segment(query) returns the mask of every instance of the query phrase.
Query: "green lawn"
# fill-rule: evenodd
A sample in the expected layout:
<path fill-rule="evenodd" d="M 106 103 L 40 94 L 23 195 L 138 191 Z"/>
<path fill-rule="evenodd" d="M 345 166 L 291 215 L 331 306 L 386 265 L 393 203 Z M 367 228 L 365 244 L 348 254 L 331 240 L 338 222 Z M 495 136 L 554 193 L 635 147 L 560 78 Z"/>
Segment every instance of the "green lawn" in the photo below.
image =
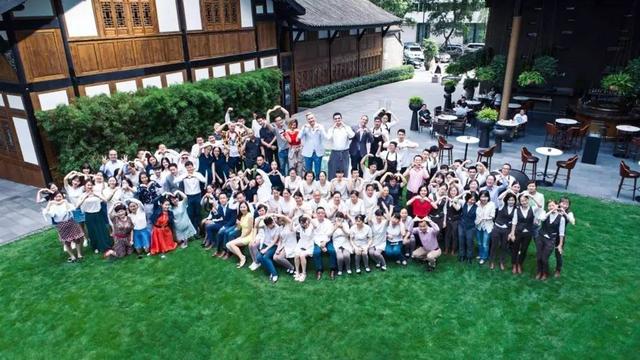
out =
<path fill-rule="evenodd" d="M 52 230 L 0 248 L 0 359 L 61 358 L 103 359 L 108 358 L 166 358 L 170 359 L 283 358 L 369 359 L 426 358 L 633 358 L 640 348 L 640 276 L 638 254 L 640 250 L 640 207 L 608 203 L 572 195 L 578 226 L 569 228 L 563 277 L 543 282 L 533 280 L 534 256 L 530 256 L 521 277 L 475 265 L 461 265 L 450 257 L 442 257 L 436 273 L 428 273 L 414 263 L 405 269 L 393 264 L 388 271 L 318 282 L 310 278 L 304 285 L 283 277 L 274 287 L 261 271 L 236 270 L 233 261 L 214 260 L 197 245 L 170 254 L 163 260 L 156 257 L 109 262 L 91 254 L 82 264 L 67 264 Z"/>

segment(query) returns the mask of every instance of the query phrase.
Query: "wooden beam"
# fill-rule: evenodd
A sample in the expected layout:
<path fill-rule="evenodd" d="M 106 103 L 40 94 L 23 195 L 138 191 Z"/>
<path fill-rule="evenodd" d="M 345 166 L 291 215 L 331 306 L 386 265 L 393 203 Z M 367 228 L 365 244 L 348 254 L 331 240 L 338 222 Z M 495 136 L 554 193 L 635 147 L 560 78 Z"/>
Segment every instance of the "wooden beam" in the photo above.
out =
<path fill-rule="evenodd" d="M 330 46 L 338 35 L 339 33 L 339 31 L 337 30 L 332 30 L 335 32 L 331 35 L 333 36 L 330 36 L 329 41 Z M 331 30 L 330 30 L 328 31 L 333 31 Z"/>
<path fill-rule="evenodd" d="M 382 37 L 386 36 L 387 33 L 391 26 L 392 25 L 388 25 L 388 26 L 385 27 L 387 28 L 383 28 L 382 33 Z"/>
<path fill-rule="evenodd" d="M 299 40 L 303 34 L 303 31 L 295 30 L 297 33 L 295 38 L 294 39 L 294 43 L 299 41 Z"/>
<path fill-rule="evenodd" d="M 358 36 L 358 40 L 359 42 L 366 33 L 367 29 L 365 29 L 367 28 L 363 29 L 361 33 Z"/>
<path fill-rule="evenodd" d="M 187 32 L 186 17 L 185 13 L 184 4 L 182 0 L 175 0 L 177 8 L 179 25 L 180 30 L 183 50 L 183 59 L 186 70 L 187 79 L 189 82 L 193 82 L 192 66 L 190 56 L 189 46 Z"/>
<path fill-rule="evenodd" d="M 72 83 L 73 92 L 76 97 L 79 97 L 80 95 L 73 59 L 70 48 L 68 40 L 68 36 L 65 18 L 64 17 L 64 9 L 61 0 L 54 0 L 53 3 L 54 11 L 58 20 L 66 60 L 70 79 Z"/>

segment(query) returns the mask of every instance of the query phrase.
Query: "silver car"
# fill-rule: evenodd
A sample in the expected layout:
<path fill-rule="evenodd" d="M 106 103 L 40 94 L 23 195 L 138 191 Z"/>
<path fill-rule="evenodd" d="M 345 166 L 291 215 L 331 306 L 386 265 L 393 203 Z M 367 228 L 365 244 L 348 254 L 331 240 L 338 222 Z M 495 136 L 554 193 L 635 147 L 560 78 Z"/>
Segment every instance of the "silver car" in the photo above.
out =
<path fill-rule="evenodd" d="M 439 52 L 435 57 L 436 62 L 447 63 L 451 60 L 451 56 L 447 53 L 443 52 Z"/>

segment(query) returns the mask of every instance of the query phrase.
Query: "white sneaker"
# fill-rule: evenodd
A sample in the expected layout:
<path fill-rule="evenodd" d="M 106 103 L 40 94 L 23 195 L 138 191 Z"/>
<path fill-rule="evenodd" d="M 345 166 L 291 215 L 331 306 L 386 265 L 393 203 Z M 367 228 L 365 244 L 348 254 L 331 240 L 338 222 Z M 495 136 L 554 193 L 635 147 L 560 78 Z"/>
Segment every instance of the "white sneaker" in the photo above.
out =
<path fill-rule="evenodd" d="M 400 260 L 396 260 L 396 264 L 401 264 L 401 261 Z"/>
<path fill-rule="evenodd" d="M 365 267 L 365 272 L 369 273 L 370 271 L 371 273 L 371 270 L 368 266 L 366 269 Z"/>
<path fill-rule="evenodd" d="M 167 257 L 163 254 L 161 254 L 160 258 L 163 259 L 165 259 Z"/>
<path fill-rule="evenodd" d="M 277 276 L 272 276 L 271 279 L 272 283 L 276 283 L 278 280 L 278 276 L 276 275 Z"/>
<path fill-rule="evenodd" d="M 188 244 L 185 242 L 184 242 L 179 246 L 183 249 L 184 249 L 188 247 Z"/>
<path fill-rule="evenodd" d="M 347 274 L 350 275 L 352 274 L 352 271 L 351 270 L 347 270 Z"/>
<path fill-rule="evenodd" d="M 485 262 L 485 260 L 481 259 L 479 262 L 480 265 L 483 265 Z"/>
<path fill-rule="evenodd" d="M 407 265 L 407 261 L 405 260 L 403 260 L 402 263 L 403 266 L 406 266 Z"/>
<path fill-rule="evenodd" d="M 253 271 L 257 270 L 261 265 L 260 263 L 254 263 L 256 262 L 252 263 L 249 267 L 250 270 Z"/>
<path fill-rule="evenodd" d="M 356 269 L 355 273 L 356 272 L 358 274 L 362 273 L 361 272 L 361 270 L 360 269 Z"/>
<path fill-rule="evenodd" d="M 384 271 L 388 270 L 387 269 L 387 267 L 385 266 L 381 266 L 381 270 Z"/>
<path fill-rule="evenodd" d="M 343 272 L 342 274 L 342 271 L 338 271 L 337 274 L 338 276 L 342 276 Z"/>
<path fill-rule="evenodd" d="M 380 268 L 381 266 L 382 265 L 378 263 L 374 266 L 377 268 Z"/>

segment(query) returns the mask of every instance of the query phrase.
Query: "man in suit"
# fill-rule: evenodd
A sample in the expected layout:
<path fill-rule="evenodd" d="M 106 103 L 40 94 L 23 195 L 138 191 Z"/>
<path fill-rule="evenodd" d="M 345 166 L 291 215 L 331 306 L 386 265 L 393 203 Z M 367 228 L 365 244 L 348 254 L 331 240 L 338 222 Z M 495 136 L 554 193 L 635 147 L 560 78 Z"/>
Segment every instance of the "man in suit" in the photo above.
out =
<path fill-rule="evenodd" d="M 223 248 L 224 250 L 224 246 L 219 239 L 218 234 L 222 232 L 223 229 L 235 226 L 236 216 L 236 210 L 230 208 L 227 195 L 224 193 L 219 194 L 219 204 L 217 209 L 211 211 L 210 215 L 205 219 L 206 241 L 205 243 L 207 248 L 216 247 L 214 255 L 218 257 L 224 255 Z"/>
<path fill-rule="evenodd" d="M 360 163 L 362 158 L 367 154 L 368 154 L 370 145 L 373 139 L 371 131 L 367 128 L 368 118 L 365 114 L 360 119 L 359 126 L 352 126 L 353 131 L 355 134 L 351 141 L 349 149 L 352 170 L 359 170 L 361 177 L 362 175 L 362 171 Z"/>

